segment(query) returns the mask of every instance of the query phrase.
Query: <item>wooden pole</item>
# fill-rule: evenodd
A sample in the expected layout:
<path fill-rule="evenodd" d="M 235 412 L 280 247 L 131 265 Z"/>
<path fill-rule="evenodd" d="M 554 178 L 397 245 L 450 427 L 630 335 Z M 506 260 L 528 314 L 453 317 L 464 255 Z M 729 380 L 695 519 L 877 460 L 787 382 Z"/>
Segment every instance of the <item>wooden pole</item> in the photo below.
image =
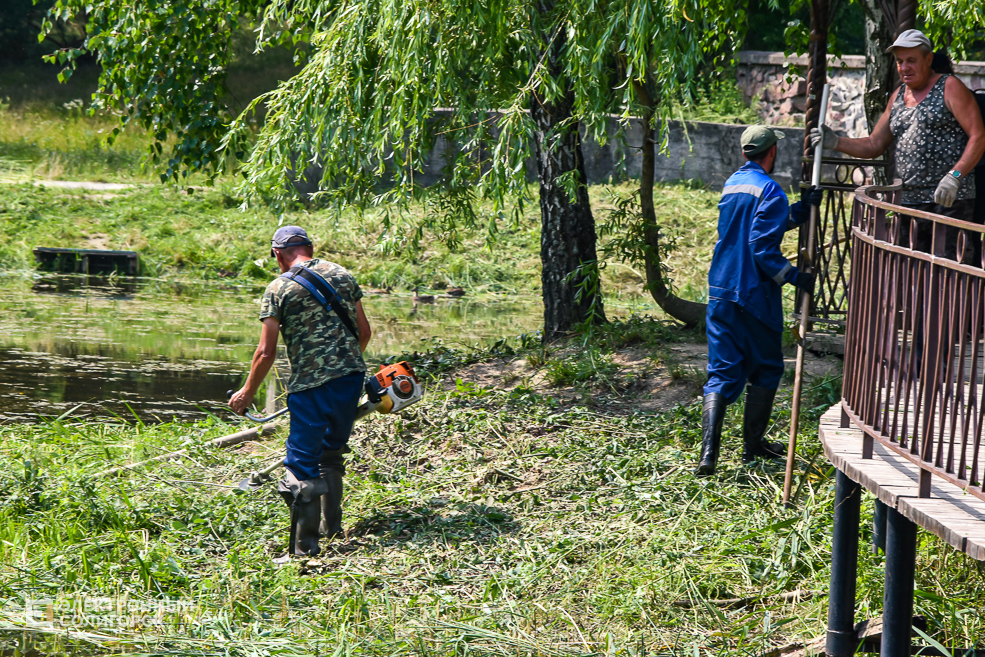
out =
<path fill-rule="evenodd" d="M 807 74 L 807 101 L 805 111 L 805 126 L 803 148 L 805 159 L 802 169 L 802 181 L 809 181 L 820 175 L 820 148 L 814 150 L 814 175 L 806 160 L 811 154 L 809 131 L 822 125 L 825 108 L 820 107 L 826 87 L 827 49 L 829 14 L 829 0 L 811 0 L 811 29 L 809 45 L 809 64 Z M 783 504 L 790 505 L 793 460 L 795 457 L 796 437 L 799 420 L 804 338 L 808 327 L 812 300 L 809 295 L 801 294 L 801 319 L 793 405 L 791 411 L 791 427 L 783 493 Z M 806 240 L 802 229 L 800 242 L 802 247 L 798 265 L 806 271 L 811 271 L 811 261 L 814 256 L 817 222 L 817 211 L 812 207 Z M 822 277 L 816 275 L 815 280 Z"/>
<path fill-rule="evenodd" d="M 803 366 L 805 355 L 805 345 L 812 300 L 812 295 L 804 293 L 801 297 L 800 320 L 790 428 L 783 492 L 783 504 L 790 505 L 793 469 L 799 424 L 799 417 L 803 383 Z M 813 264 L 815 245 L 816 229 L 820 207 L 811 205 L 806 253 L 801 258 L 802 268 L 808 273 L 813 273 Z M 823 140 L 815 148 L 811 185 L 816 187 L 820 186 Z M 822 93 L 818 126 L 823 126 L 828 103 L 829 85 L 825 83 Z"/>

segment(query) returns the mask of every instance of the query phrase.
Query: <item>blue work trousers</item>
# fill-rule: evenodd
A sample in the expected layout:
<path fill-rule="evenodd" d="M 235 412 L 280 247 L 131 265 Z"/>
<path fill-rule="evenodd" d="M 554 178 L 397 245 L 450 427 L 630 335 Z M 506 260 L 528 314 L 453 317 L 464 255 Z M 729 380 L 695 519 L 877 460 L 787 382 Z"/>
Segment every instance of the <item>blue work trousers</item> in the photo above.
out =
<path fill-rule="evenodd" d="M 290 429 L 286 444 L 285 466 L 301 481 L 320 477 L 319 466 L 324 450 L 341 450 L 347 444 L 355 419 L 355 415 L 365 379 L 364 373 L 356 372 L 330 381 L 318 387 L 289 394 L 287 402 L 291 417 Z"/>
<path fill-rule="evenodd" d="M 706 317 L 706 328 L 708 344 L 708 379 L 704 387 L 704 394 L 720 393 L 724 396 L 727 404 L 733 403 L 741 394 L 747 381 L 750 385 L 773 390 L 777 389 L 784 370 L 782 347 L 782 332 L 772 329 L 734 302 L 717 299 L 710 299 Z"/>

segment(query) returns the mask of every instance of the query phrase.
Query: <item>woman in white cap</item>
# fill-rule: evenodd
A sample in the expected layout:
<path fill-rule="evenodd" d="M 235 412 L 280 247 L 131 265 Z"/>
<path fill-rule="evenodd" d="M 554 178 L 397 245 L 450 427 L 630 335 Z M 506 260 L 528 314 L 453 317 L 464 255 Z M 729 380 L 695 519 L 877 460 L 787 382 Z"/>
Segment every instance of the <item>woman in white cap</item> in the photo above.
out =
<path fill-rule="evenodd" d="M 896 144 L 895 162 L 896 174 L 902 181 L 902 205 L 967 221 L 974 221 L 975 182 L 973 172 L 985 150 L 985 129 L 978 106 L 970 90 L 954 75 L 937 73 L 932 69 L 933 49 L 930 40 L 919 30 L 911 29 L 902 33 L 888 50 L 894 55 L 902 85 L 891 94 L 887 107 L 869 137 L 853 139 L 839 136 L 827 126 L 810 131 L 812 147 L 821 141 L 825 150 L 836 150 L 856 158 L 871 158 L 881 156 L 895 140 Z M 918 250 L 930 251 L 932 231 L 931 222 L 919 221 L 915 245 Z M 956 258 L 957 229 L 948 229 L 945 241 L 944 256 Z M 904 243 L 908 242 L 908 226 L 904 224 Z"/>

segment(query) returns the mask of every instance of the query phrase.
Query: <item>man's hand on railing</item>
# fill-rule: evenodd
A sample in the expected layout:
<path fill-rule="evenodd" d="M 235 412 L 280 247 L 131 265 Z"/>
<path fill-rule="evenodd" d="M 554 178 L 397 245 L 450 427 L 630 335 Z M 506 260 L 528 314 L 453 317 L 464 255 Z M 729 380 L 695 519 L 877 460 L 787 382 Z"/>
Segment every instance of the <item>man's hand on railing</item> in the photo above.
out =
<path fill-rule="evenodd" d="M 947 207 L 951 207 L 955 200 L 960 184 L 960 180 L 952 172 L 948 172 L 941 180 L 935 191 L 934 198 L 935 203 Z"/>

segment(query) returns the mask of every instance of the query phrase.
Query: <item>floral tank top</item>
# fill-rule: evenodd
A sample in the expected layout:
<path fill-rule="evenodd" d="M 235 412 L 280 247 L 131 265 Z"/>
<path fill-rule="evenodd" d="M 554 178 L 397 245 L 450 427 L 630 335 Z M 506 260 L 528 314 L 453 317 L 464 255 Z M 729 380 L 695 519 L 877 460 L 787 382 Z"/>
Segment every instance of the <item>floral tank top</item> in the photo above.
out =
<path fill-rule="evenodd" d="M 905 205 L 933 202 L 936 188 L 940 181 L 960 160 L 969 138 L 944 102 L 945 81 L 950 76 L 942 75 L 925 98 L 914 107 L 906 107 L 904 100 L 905 88 L 901 87 L 890 113 L 890 129 L 896 140 L 896 175 L 902 179 L 902 201 Z M 960 200 L 975 198 L 974 176 L 965 174 L 956 197 Z"/>

